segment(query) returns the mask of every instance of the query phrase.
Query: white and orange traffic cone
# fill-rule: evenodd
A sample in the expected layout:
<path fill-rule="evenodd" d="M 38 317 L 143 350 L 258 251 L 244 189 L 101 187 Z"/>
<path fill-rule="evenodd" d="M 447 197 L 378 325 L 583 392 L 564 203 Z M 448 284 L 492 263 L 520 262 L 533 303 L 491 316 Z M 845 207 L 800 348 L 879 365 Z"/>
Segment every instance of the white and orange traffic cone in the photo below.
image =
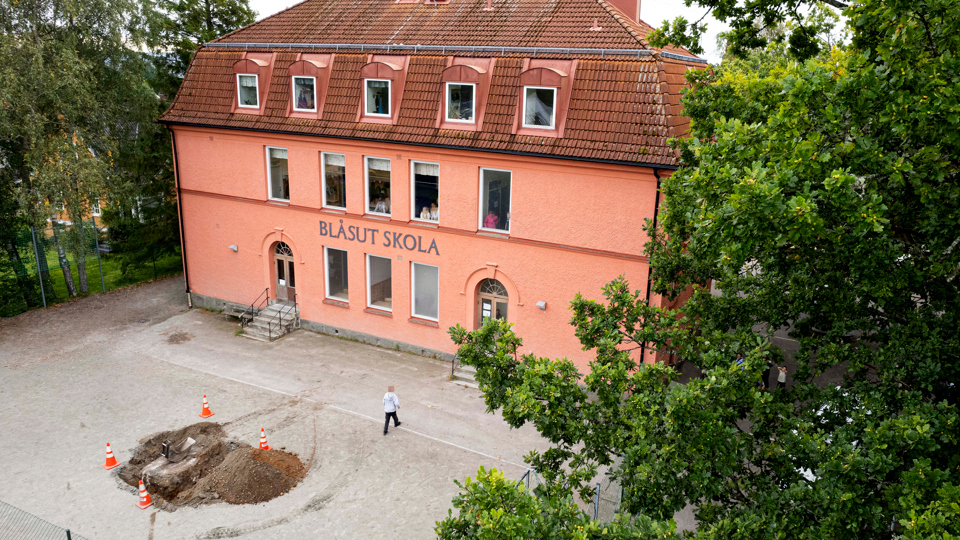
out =
<path fill-rule="evenodd" d="M 199 416 L 202 418 L 207 418 L 213 416 L 215 413 L 211 412 L 208 404 L 206 394 L 203 397 L 203 402 L 202 411 Z"/>
<path fill-rule="evenodd" d="M 116 459 L 113 453 L 109 442 L 106 445 L 106 459 L 103 465 L 103 469 L 109 470 L 116 467 L 120 465 L 120 464 Z"/>
<path fill-rule="evenodd" d="M 145 487 L 142 478 L 139 483 L 139 501 L 137 505 L 140 509 L 145 509 L 153 504 L 150 496 Z"/>
<path fill-rule="evenodd" d="M 272 450 L 272 447 L 269 446 L 266 439 L 265 432 L 261 427 L 259 448 L 262 450 Z"/>

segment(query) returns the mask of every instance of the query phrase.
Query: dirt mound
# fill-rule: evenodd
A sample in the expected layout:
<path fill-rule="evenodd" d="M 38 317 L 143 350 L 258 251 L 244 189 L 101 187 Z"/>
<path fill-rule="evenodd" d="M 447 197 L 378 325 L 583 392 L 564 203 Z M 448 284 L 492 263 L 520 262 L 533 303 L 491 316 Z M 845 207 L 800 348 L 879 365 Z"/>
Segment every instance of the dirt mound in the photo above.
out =
<path fill-rule="evenodd" d="M 232 504 L 258 503 L 267 501 L 284 494 L 294 487 L 305 474 L 305 467 L 295 455 L 275 450 L 267 451 L 250 448 L 232 451 L 224 461 L 199 483 L 194 491 L 195 495 L 203 499 L 206 493 L 215 493 L 223 500 Z M 279 468 L 271 463 L 275 463 L 287 470 Z M 286 471 L 293 471 L 295 475 L 291 475 Z"/>
<path fill-rule="evenodd" d="M 221 500 L 233 504 L 261 503 L 284 494 L 294 487 L 306 475 L 306 468 L 295 454 L 277 450 L 261 450 L 239 441 L 228 440 L 221 425 L 210 422 L 201 422 L 178 430 L 161 432 L 142 439 L 131 460 L 120 469 L 120 478 L 129 485 L 138 487 L 141 477 L 158 507 L 173 509 L 180 506 L 214 502 Z M 173 450 L 165 458 L 160 452 L 164 442 Z"/>

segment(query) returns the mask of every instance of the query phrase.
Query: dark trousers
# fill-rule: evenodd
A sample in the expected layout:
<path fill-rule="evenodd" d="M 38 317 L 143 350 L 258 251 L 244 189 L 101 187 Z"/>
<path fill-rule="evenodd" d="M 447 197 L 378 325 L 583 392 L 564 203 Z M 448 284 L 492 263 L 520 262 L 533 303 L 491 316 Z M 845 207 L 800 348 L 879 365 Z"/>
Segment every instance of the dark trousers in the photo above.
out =
<path fill-rule="evenodd" d="M 400 423 L 398 419 L 396 411 L 393 412 L 385 412 L 385 422 L 383 432 L 387 433 L 390 420 L 391 416 L 394 421 L 394 426 L 397 427 Z"/>

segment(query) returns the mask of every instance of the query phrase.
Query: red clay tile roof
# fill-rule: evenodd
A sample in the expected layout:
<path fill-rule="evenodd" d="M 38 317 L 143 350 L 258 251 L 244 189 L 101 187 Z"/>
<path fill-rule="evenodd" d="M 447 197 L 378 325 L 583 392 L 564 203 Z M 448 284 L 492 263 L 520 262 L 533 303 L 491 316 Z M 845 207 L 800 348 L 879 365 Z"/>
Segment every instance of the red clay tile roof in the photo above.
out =
<path fill-rule="evenodd" d="M 676 164 L 676 153 L 665 144 L 668 138 L 684 133 L 688 120 L 680 116 L 679 93 L 686 69 L 706 66 L 654 52 L 643 54 L 551 54 L 537 53 L 537 57 L 579 58 L 563 138 L 513 135 L 512 131 L 520 88 L 519 79 L 523 58 L 533 54 L 456 51 L 463 56 L 498 56 L 481 132 L 442 130 L 434 128 L 441 101 L 441 75 L 449 55 L 434 51 L 393 51 L 412 55 L 396 125 L 361 123 L 356 121 L 361 99 L 360 68 L 366 63 L 369 50 L 345 49 L 337 51 L 321 120 L 286 117 L 290 88 L 289 66 L 296 60 L 297 52 L 336 52 L 332 49 L 277 47 L 278 43 L 328 44 L 332 43 L 410 45 L 648 49 L 643 37 L 650 27 L 632 21 L 602 0 L 494 0 L 494 11 L 484 12 L 485 0 L 454 0 L 449 4 L 395 4 L 393 0 L 362 0 L 356 3 L 308 0 L 285 11 L 223 37 L 197 52 L 172 107 L 160 117 L 164 123 L 197 125 L 438 146 L 450 146 L 497 152 L 519 152 L 568 158 L 672 166 Z M 231 66 L 243 57 L 243 50 L 278 51 L 263 116 L 231 112 L 236 83 Z M 245 48 L 224 47 L 228 43 L 251 43 Z M 589 31 L 595 19 L 603 31 Z"/>

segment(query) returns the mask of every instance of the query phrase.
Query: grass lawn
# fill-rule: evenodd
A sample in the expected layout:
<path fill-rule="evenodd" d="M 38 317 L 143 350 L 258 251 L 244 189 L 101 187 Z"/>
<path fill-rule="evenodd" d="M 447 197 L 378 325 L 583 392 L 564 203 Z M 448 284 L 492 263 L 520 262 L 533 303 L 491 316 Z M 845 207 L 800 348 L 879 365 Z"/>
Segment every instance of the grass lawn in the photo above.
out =
<path fill-rule="evenodd" d="M 126 277 L 122 276 L 119 256 L 111 254 L 102 254 L 103 276 L 106 290 L 111 290 L 152 279 L 173 275 L 182 272 L 182 262 L 179 254 L 171 255 L 158 259 L 154 265 L 149 264 L 131 270 Z M 86 270 L 89 288 L 91 293 L 102 292 L 100 276 L 96 255 L 86 258 Z M 60 268 L 50 268 L 51 281 L 57 297 L 61 301 L 69 298 L 63 272 Z M 70 270 L 79 291 L 79 279 L 77 265 L 72 260 Z M 48 262 L 52 265 L 56 264 L 57 256 L 55 250 L 48 253 Z"/>

